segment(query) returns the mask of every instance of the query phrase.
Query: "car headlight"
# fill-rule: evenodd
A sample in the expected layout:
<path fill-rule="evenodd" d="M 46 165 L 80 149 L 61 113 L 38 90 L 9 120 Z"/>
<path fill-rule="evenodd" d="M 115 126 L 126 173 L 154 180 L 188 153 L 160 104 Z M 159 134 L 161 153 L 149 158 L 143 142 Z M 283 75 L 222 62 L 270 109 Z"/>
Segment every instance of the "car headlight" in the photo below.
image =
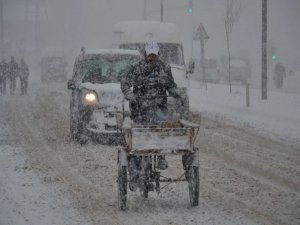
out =
<path fill-rule="evenodd" d="M 85 100 L 88 102 L 95 102 L 96 101 L 96 97 L 95 93 L 87 93 L 85 96 Z"/>
<path fill-rule="evenodd" d="M 96 105 L 98 102 L 98 98 L 96 92 L 92 91 L 84 91 L 83 96 L 83 103 L 89 105 Z"/>

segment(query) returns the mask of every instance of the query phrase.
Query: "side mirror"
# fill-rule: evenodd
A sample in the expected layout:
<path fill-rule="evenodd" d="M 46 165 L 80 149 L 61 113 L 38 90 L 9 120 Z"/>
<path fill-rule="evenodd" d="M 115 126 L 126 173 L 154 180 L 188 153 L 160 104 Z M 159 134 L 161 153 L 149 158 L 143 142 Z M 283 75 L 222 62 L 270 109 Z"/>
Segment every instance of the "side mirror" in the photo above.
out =
<path fill-rule="evenodd" d="M 71 80 L 68 80 L 67 84 L 67 88 L 73 90 L 77 87 L 76 86 L 75 83 L 73 79 L 69 79 Z"/>
<path fill-rule="evenodd" d="M 195 69 L 195 62 L 192 58 L 189 62 L 188 69 L 188 73 L 193 74 Z"/>

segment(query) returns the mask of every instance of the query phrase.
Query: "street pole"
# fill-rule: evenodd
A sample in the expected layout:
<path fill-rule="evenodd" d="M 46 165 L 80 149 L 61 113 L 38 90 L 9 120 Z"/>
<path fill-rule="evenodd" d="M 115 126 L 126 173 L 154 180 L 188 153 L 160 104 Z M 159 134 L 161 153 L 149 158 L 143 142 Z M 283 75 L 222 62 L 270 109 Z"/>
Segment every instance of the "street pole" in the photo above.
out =
<path fill-rule="evenodd" d="M 206 91 L 207 89 L 206 74 L 205 65 L 206 67 L 205 63 L 204 52 L 204 39 L 202 39 L 200 40 L 201 52 L 201 59 L 202 75 L 202 83 L 201 88 L 204 84 L 205 86 Z"/>
<path fill-rule="evenodd" d="M 249 107 L 250 107 L 250 85 L 248 82 L 246 85 L 246 106 Z"/>
<path fill-rule="evenodd" d="M 165 0 L 161 0 L 161 22 L 163 22 L 163 17 L 164 5 L 163 1 Z"/>
<path fill-rule="evenodd" d="M 262 100 L 266 100 L 267 98 L 267 0 L 262 0 Z"/>
<path fill-rule="evenodd" d="M 3 57 L 4 39 L 4 32 L 3 19 L 4 21 L 3 12 L 3 0 L 0 0 L 0 57 Z"/>

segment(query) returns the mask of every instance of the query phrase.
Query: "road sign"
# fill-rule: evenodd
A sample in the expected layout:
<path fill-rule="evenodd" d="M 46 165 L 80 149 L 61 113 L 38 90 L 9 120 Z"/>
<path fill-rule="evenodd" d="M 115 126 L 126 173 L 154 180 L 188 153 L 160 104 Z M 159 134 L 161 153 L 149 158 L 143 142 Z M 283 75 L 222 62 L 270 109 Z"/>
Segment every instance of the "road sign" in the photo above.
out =
<path fill-rule="evenodd" d="M 200 24 L 196 31 L 195 31 L 193 36 L 193 40 L 205 40 L 209 39 L 209 37 L 203 25 L 200 22 Z"/>

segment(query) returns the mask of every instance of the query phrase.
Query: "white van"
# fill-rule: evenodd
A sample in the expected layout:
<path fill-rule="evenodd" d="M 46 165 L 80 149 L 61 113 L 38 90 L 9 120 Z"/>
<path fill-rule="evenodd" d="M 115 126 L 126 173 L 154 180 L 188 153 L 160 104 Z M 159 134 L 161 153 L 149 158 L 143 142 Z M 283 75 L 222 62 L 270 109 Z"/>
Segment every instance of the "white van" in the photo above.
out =
<path fill-rule="evenodd" d="M 124 21 L 116 24 L 114 28 L 114 45 L 120 48 L 127 49 L 133 49 L 138 50 L 144 55 L 144 49 L 145 43 L 151 41 L 155 41 L 159 44 L 160 50 L 160 59 L 164 62 L 170 64 L 175 81 L 179 87 L 187 87 L 188 82 L 187 73 L 187 69 L 185 63 L 182 44 L 180 31 L 177 25 L 172 23 L 164 23 L 156 21 Z"/>

